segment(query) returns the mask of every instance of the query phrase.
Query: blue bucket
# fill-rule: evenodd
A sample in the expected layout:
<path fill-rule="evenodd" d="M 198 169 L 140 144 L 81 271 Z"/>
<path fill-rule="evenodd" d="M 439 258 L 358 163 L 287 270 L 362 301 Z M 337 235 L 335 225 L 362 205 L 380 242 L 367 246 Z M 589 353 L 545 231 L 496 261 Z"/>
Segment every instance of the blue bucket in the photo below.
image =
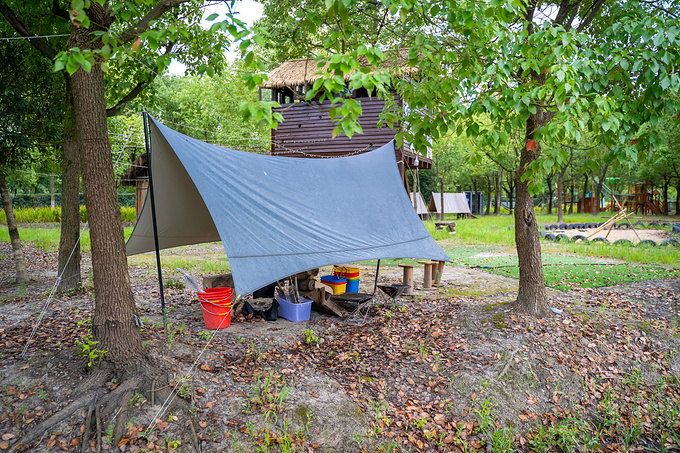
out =
<path fill-rule="evenodd" d="M 358 278 L 354 279 L 347 279 L 346 292 L 351 293 L 358 293 L 359 291 L 359 284 L 360 280 L 361 279 Z"/>

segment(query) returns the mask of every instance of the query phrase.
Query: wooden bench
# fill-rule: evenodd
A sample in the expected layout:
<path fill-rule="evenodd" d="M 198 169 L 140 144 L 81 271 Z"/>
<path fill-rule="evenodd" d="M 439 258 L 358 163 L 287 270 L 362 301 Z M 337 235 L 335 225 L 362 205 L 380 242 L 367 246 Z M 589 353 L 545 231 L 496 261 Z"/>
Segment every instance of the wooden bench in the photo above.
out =
<path fill-rule="evenodd" d="M 448 231 L 456 233 L 455 232 L 455 222 L 451 221 L 435 221 L 435 226 L 436 230 L 442 230 L 445 226 L 448 230 Z"/>

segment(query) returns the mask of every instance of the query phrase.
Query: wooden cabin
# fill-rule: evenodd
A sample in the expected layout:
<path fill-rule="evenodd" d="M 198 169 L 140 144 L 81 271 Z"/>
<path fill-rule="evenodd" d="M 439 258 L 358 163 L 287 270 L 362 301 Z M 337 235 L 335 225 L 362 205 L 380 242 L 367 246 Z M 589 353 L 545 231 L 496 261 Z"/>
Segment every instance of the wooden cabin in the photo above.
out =
<path fill-rule="evenodd" d="M 297 59 L 288 61 L 269 73 L 268 79 L 260 89 L 260 99 L 267 96 L 264 91 L 270 90 L 270 100 L 278 102 L 281 106 L 273 110 L 283 115 L 284 119 L 271 133 L 271 154 L 290 157 L 336 157 L 352 155 L 366 152 L 384 145 L 395 138 L 400 129 L 401 125 L 378 127 L 379 117 L 386 105 L 385 100 L 369 95 L 365 89 L 348 91 L 347 95 L 361 101 L 362 113 L 359 119 L 363 134 L 354 134 L 352 139 L 341 133 L 333 139 L 332 132 L 337 124 L 329 116 L 331 100 L 317 101 L 305 101 L 305 95 L 316 80 L 321 77 L 317 63 L 314 59 Z M 406 145 L 395 149 L 395 156 L 405 186 L 409 192 L 407 181 L 407 170 L 430 169 L 433 161 L 423 153 L 419 153 Z M 403 65 L 394 65 L 399 73 L 407 75 L 416 71 Z M 404 105 L 400 97 L 395 94 L 393 98 L 395 108 L 403 109 Z M 364 66 L 369 66 L 366 59 L 359 62 Z M 351 74 L 346 74 L 344 79 L 348 81 Z"/>

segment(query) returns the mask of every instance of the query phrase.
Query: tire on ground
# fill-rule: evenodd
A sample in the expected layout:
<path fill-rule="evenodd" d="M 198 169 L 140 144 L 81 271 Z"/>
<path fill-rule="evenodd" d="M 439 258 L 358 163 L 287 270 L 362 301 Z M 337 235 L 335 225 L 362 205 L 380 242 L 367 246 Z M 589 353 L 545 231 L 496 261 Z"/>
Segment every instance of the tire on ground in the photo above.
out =
<path fill-rule="evenodd" d="M 582 243 L 586 244 L 589 242 L 587 238 L 585 236 L 581 235 L 576 235 L 572 237 L 571 236 L 571 241 L 574 242 L 576 242 L 580 240 Z"/>
<path fill-rule="evenodd" d="M 643 239 L 645 240 L 641 240 L 637 245 L 638 246 L 656 247 L 657 245 L 657 243 L 655 241 L 647 239 Z"/>
<path fill-rule="evenodd" d="M 626 239 L 618 239 L 612 244 L 619 246 L 619 245 L 623 245 L 632 246 L 633 244 L 630 240 Z"/>
<path fill-rule="evenodd" d="M 674 239 L 667 239 L 663 241 L 662 241 L 660 245 L 663 246 L 667 246 L 680 247 L 680 242 Z"/>
<path fill-rule="evenodd" d="M 611 243 L 610 242 L 607 238 L 601 237 L 596 237 L 591 240 L 591 242 L 596 243 L 594 242 L 599 242 L 607 244 Z"/>

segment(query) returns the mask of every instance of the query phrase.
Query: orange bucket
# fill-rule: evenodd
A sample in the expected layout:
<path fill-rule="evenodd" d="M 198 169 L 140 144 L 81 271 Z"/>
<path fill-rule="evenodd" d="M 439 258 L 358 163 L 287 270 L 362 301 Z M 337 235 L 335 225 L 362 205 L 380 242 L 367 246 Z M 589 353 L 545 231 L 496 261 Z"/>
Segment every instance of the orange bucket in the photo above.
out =
<path fill-rule="evenodd" d="M 232 293 L 232 289 L 227 287 L 218 287 L 216 288 L 208 288 L 198 292 L 198 297 L 199 301 L 204 302 L 210 302 L 218 304 L 227 305 L 231 304 Z"/>
<path fill-rule="evenodd" d="M 231 304 L 219 304 L 211 302 L 201 301 L 201 306 L 205 325 L 207 329 L 215 330 L 225 328 L 230 325 L 231 313 Z"/>
<path fill-rule="evenodd" d="M 225 328 L 230 325 L 231 313 L 231 308 L 232 288 L 208 288 L 198 292 L 198 298 L 201 305 L 205 327 L 212 330 Z"/>

